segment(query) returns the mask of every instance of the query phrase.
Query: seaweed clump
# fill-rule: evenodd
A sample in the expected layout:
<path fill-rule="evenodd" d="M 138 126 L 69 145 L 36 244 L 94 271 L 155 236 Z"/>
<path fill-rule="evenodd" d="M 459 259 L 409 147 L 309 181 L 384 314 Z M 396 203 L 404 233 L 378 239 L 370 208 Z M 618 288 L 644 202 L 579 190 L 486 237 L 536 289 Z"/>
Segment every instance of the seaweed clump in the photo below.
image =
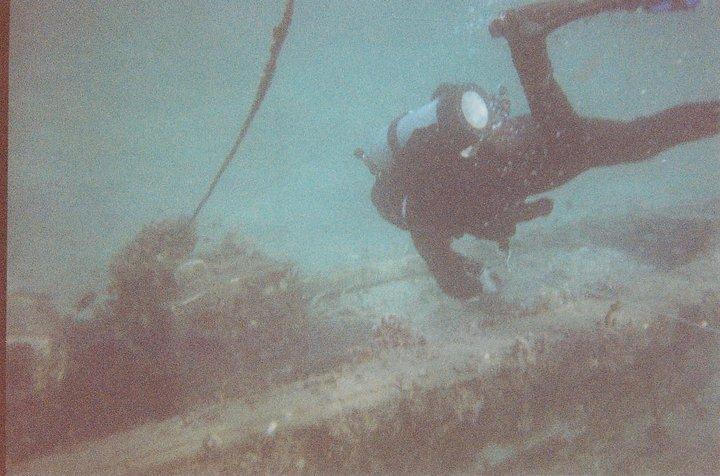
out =
<path fill-rule="evenodd" d="M 252 245 L 230 233 L 215 249 L 197 255 L 189 268 L 179 269 L 176 275 L 182 281 L 190 283 L 184 296 L 173 303 L 172 307 L 182 339 L 179 352 L 191 355 L 195 370 L 194 375 L 200 381 L 210 376 L 216 383 L 221 381 L 220 398 L 225 393 L 237 395 L 296 378 L 308 369 L 307 358 L 312 331 L 309 317 L 307 293 L 300 277 L 290 264 L 273 260 L 254 249 Z M 198 267 L 203 285 L 197 285 Z"/>
<path fill-rule="evenodd" d="M 386 317 L 382 317 L 380 322 L 372 329 L 372 342 L 373 350 L 380 351 L 396 348 L 405 348 L 417 346 L 422 346 L 426 344 L 424 336 L 410 328 L 407 324 L 403 323 L 396 315 L 390 315 Z"/>
<path fill-rule="evenodd" d="M 78 439 L 97 434 L 99 428 L 115 429 L 133 425 L 151 418 L 163 418 L 178 411 L 178 397 L 183 394 L 182 370 L 176 358 L 173 315 L 168 307 L 181 291 L 173 276 L 174 269 L 194 251 L 196 240 L 195 230 L 187 225 L 184 220 L 168 220 L 144 226 L 135 238 L 111 260 L 109 272 L 109 283 L 106 289 L 88 309 L 89 318 L 64 328 L 70 363 L 62 397 L 68 412 L 69 431 Z"/>
<path fill-rule="evenodd" d="M 16 462 L 59 445 L 101 436 L 142 423 L 179 414 L 197 405 L 253 391 L 275 381 L 275 375 L 293 375 L 302 370 L 308 337 L 307 303 L 299 278 L 288 264 L 276 262 L 231 236 L 215 249 L 202 253 L 195 250 L 198 235 L 186 220 L 177 219 L 148 224 L 110 261 L 108 285 L 101 291 L 81 296 L 75 314 L 55 317 L 56 326 L 46 331 L 47 348 L 62 348 L 64 370 L 42 394 L 31 390 L 38 352 L 24 346 L 9 354 L 8 400 L 16 411 L 8 412 L 8 426 L 15 433 L 8 441 L 8 456 Z"/>
<path fill-rule="evenodd" d="M 65 378 L 67 363 L 66 345 L 59 337 L 58 327 L 62 322 L 62 316 L 57 312 L 48 296 L 21 292 L 8 294 L 5 356 L 6 434 L 7 447 L 11 454 L 31 454 L 50 444 L 60 434 L 53 422 L 61 408 L 56 398 Z"/>
<path fill-rule="evenodd" d="M 660 318 L 648 327 L 629 326 L 572 331 L 557 339 L 529 339 L 509 350 L 496 367 L 486 375 L 468 377 L 446 387 L 426 389 L 415 386 L 405 389 L 398 399 L 382 407 L 365 410 L 355 410 L 341 418 L 267 435 L 259 435 L 254 440 L 222 451 L 211 458 L 178 462 L 177 469 L 199 468 L 248 473 L 411 473 L 578 473 L 695 472 L 714 475 L 719 469 L 716 458 L 719 442 L 707 429 L 692 436 L 685 432 L 691 421 L 708 421 L 708 385 L 720 370 L 720 357 L 715 336 L 697 330 L 695 313 L 684 316 L 689 322 L 675 322 Z M 720 316 L 714 313 L 713 326 L 720 322 Z"/>

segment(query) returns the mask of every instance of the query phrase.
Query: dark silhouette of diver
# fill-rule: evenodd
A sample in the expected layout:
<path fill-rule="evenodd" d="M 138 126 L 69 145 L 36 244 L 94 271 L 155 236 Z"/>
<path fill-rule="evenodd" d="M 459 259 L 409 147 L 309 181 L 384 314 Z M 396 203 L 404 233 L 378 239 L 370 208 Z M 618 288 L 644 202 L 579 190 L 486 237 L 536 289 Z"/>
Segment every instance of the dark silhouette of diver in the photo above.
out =
<path fill-rule="evenodd" d="M 506 251 L 518 223 L 550 214 L 553 202 L 545 197 L 527 204 L 527 197 L 556 188 L 591 168 L 646 160 L 675 145 L 708 137 L 720 133 L 720 101 L 685 104 L 627 122 L 578 116 L 554 77 L 546 46 L 546 37 L 557 28 L 578 19 L 613 10 L 633 11 L 641 7 L 653 12 L 692 8 L 699 0 L 561 0 L 537 3 L 506 11 L 489 25 L 492 36 L 506 38 L 530 108 L 530 115 L 508 118 L 509 103 L 502 94 L 490 95 L 475 84 L 440 84 L 427 105 L 397 118 L 389 127 L 381 145 L 375 151 L 358 149 L 356 153 L 376 176 L 372 198 L 381 215 L 395 225 L 410 231 L 413 243 L 443 291 L 456 298 L 465 299 L 494 291 L 495 284 L 483 266 L 451 250 L 452 240 L 466 234 L 496 242 Z"/>

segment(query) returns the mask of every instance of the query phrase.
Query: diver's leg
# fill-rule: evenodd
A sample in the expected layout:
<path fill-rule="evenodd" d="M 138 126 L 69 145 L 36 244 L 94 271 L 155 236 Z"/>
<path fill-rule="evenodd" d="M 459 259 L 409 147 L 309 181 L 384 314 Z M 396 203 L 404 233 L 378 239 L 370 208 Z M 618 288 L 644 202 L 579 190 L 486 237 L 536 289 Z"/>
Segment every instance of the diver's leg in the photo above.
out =
<path fill-rule="evenodd" d="M 720 133 L 720 100 L 706 102 L 685 104 L 670 108 L 649 116 L 640 118 L 627 122 L 597 119 L 584 119 L 584 126 L 591 167 L 603 166 L 642 161 L 652 158 L 663 151 L 683 143 L 703 139 Z"/>
<path fill-rule="evenodd" d="M 606 11 L 621 9 L 633 10 L 639 6 L 639 0 L 590 0 L 584 1 L 562 0 L 535 3 L 507 11 L 491 24 L 491 33 L 495 36 L 504 36 L 508 41 L 513 61 L 529 104 L 532 117 L 541 127 L 549 153 L 558 160 L 568 157 L 582 155 L 583 138 L 579 132 L 579 119 L 562 89 L 553 76 L 552 66 L 547 51 L 546 36 L 554 30 L 570 22 Z"/>
<path fill-rule="evenodd" d="M 523 22 L 524 34 L 535 36 L 539 35 L 546 36 L 551 32 L 567 24 L 582 18 L 593 16 L 602 12 L 622 9 L 632 11 L 646 4 L 648 0 L 553 0 L 537 2 L 504 12 L 501 16 L 493 21 L 490 26 L 490 32 L 493 37 L 505 36 L 508 28 L 514 27 L 505 23 L 514 16 L 520 15 L 530 21 Z"/>

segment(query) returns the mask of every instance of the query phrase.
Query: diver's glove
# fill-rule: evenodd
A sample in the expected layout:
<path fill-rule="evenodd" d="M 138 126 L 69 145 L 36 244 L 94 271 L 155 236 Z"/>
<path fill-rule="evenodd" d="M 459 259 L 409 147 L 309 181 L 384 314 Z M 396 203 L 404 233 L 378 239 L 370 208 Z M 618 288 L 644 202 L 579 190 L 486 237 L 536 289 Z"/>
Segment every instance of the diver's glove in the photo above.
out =
<path fill-rule="evenodd" d="M 487 268 L 483 268 L 483 269 L 479 277 L 479 280 L 483 290 L 483 293 L 489 295 L 493 295 L 498 293 L 500 289 L 500 282 L 498 278 L 497 274 L 491 271 Z"/>
<path fill-rule="evenodd" d="M 491 271 L 479 262 L 462 255 L 462 258 L 464 271 L 469 278 L 474 282 L 474 288 L 478 290 L 478 294 L 496 294 L 499 292 L 500 282 L 497 274 Z"/>
<path fill-rule="evenodd" d="M 495 273 L 484 267 L 481 263 L 458 254 L 457 256 L 459 266 L 455 268 L 451 266 L 439 273 L 435 274 L 436 281 L 444 293 L 456 299 L 464 301 L 469 301 L 478 298 L 482 295 L 490 295 L 499 293 L 500 282 Z"/>

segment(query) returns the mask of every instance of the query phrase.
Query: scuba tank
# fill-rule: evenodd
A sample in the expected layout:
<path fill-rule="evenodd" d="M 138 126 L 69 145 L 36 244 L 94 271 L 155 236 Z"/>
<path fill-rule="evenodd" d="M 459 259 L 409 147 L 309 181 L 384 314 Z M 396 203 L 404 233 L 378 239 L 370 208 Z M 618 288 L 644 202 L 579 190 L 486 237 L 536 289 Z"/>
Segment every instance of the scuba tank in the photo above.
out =
<path fill-rule="evenodd" d="M 370 171 L 377 179 L 373 188 L 372 199 L 381 215 L 387 220 L 400 228 L 407 229 L 407 196 L 403 190 L 405 185 L 391 172 L 396 164 L 414 160 L 413 147 L 433 147 L 433 142 L 442 144 L 444 150 L 454 151 L 462 158 L 474 158 L 477 147 L 495 131 L 508 118 L 510 105 L 505 88 L 501 87 L 497 95 L 488 94 L 475 84 L 455 85 L 443 84 L 438 87 L 428 103 L 397 117 L 367 149 L 357 148 L 354 155 L 363 161 Z M 423 144 L 412 140 L 413 134 L 423 132 Z"/>
<path fill-rule="evenodd" d="M 458 85 L 441 84 L 437 89 L 429 102 L 396 118 L 385 131 L 381 139 L 374 142 L 366 149 L 359 148 L 355 152 L 355 156 L 361 158 L 372 174 L 378 176 L 388 171 L 393 163 L 405 153 L 413 133 L 421 130 L 430 132 L 430 141 L 440 141 L 447 144 L 458 144 L 457 153 L 466 158 L 474 152 L 474 148 L 485 139 L 505 121 L 509 114 L 509 102 L 506 97 L 506 89 L 502 86 L 497 95 L 490 95 L 475 84 Z"/>

